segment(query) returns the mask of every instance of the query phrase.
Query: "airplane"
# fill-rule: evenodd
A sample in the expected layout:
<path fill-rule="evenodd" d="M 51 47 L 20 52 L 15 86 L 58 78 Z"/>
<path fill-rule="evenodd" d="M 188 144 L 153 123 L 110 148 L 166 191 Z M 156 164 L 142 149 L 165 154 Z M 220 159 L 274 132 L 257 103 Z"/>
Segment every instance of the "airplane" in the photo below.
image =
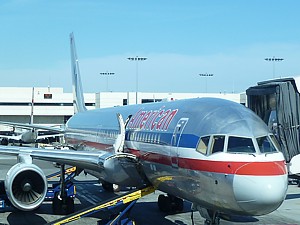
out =
<path fill-rule="evenodd" d="M 4 121 L 0 121 L 0 124 L 7 126 L 13 127 L 13 135 L 0 135 L 0 138 L 2 138 L 1 143 L 3 145 L 8 145 L 9 141 L 10 140 L 17 141 L 21 143 L 34 143 L 38 140 L 56 136 L 63 136 L 63 131 L 65 130 L 58 128 L 49 126 L 45 126 L 33 124 L 33 120 L 34 100 L 34 88 L 33 86 L 32 91 L 31 112 L 29 124 L 10 122 Z M 54 132 L 54 134 L 44 135 L 39 135 L 38 132 L 42 130 Z M 15 132 L 15 128 L 16 128 L 26 129 L 27 130 L 20 133 L 19 134 Z"/>
<path fill-rule="evenodd" d="M 140 188 L 152 184 L 156 189 L 166 193 L 158 197 L 158 208 L 165 212 L 179 211 L 183 209 L 183 199 L 192 203 L 192 211 L 198 211 L 205 220 L 205 224 L 219 224 L 221 213 L 228 214 L 251 216 L 257 216 L 271 213 L 281 205 L 285 198 L 287 192 L 288 180 L 285 161 L 274 136 L 265 124 L 254 112 L 242 105 L 228 100 L 213 98 L 199 98 L 123 106 L 110 108 L 87 110 L 84 104 L 83 92 L 73 32 L 70 36 L 71 54 L 71 66 L 73 86 L 74 104 L 77 113 L 67 121 L 64 136 L 67 143 L 73 146 L 73 150 L 58 150 L 31 148 L 19 148 L 15 146 L 0 146 L 0 154 L 15 155 L 19 162 L 8 171 L 5 181 L 5 187 L 8 198 L 15 207 L 24 211 L 30 211 L 40 206 L 44 200 L 47 189 L 47 183 L 44 173 L 39 167 L 32 163 L 32 159 L 37 159 L 75 166 L 96 177 L 101 181 L 104 189 L 111 190 L 113 185 Z M 53 201 L 53 208 L 74 207 L 74 202 L 69 199 L 64 199 L 63 193 Z"/>

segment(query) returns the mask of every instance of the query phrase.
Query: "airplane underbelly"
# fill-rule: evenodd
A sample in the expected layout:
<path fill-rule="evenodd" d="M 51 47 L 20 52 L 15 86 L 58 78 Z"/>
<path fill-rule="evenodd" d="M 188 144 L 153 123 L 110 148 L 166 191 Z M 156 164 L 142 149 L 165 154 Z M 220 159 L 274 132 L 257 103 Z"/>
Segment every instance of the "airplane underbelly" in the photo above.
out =
<path fill-rule="evenodd" d="M 220 211 L 226 212 L 227 208 L 229 210 L 235 209 L 238 213 L 240 209 L 235 200 L 232 187 L 234 176 L 235 175 L 191 170 L 179 168 L 175 170 L 173 167 L 156 163 L 144 162 L 144 171 L 151 183 L 160 190 L 169 194 L 179 197 L 208 208 L 219 208 Z"/>
<path fill-rule="evenodd" d="M 200 178 L 202 186 L 202 193 L 198 194 L 199 195 L 195 194 L 196 198 L 201 200 L 201 202 L 206 204 L 208 207 L 219 208 L 220 211 L 226 212 L 227 209 L 231 211 L 234 209 L 239 212 L 239 207 L 236 202 L 234 195 L 233 188 L 233 182 L 234 176 L 233 174 L 229 174 L 210 172 L 197 172 Z"/>

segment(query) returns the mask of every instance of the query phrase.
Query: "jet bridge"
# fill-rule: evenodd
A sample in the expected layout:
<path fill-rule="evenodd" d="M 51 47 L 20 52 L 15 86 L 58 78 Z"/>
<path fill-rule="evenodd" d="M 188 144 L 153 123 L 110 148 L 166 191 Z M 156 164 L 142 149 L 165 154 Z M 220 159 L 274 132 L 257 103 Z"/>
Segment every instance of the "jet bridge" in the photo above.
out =
<path fill-rule="evenodd" d="M 256 86 L 251 87 L 246 90 L 247 100 L 248 107 L 256 113 L 259 117 L 263 119 L 276 136 L 278 140 L 286 160 L 292 166 L 297 166 L 299 171 L 300 163 L 298 159 L 296 163 L 292 163 L 293 157 L 299 159 L 300 149 L 300 100 L 299 85 L 297 88 L 298 80 L 300 83 L 300 77 L 298 78 L 292 78 L 276 79 L 262 82 L 258 82 Z"/>

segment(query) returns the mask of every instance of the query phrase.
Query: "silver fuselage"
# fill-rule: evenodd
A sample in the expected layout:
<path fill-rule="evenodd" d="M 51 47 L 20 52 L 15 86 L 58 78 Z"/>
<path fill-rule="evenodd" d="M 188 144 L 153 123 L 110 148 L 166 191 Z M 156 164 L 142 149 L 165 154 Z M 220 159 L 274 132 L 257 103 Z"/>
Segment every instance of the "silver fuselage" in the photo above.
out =
<path fill-rule="evenodd" d="M 79 149 L 98 152 L 109 155 L 114 155 L 113 145 L 120 129 L 115 113 L 120 113 L 124 119 L 131 117 L 126 127 L 124 151 L 136 155 L 140 162 L 144 174 L 153 185 L 163 192 L 180 197 L 192 202 L 197 206 L 229 213 L 248 215 L 260 215 L 270 213 L 279 207 L 285 198 L 287 187 L 287 171 L 282 153 L 278 151 L 266 152 L 261 152 L 257 141 L 264 137 L 269 140 L 271 134 L 262 120 L 251 111 L 242 105 L 226 100 L 210 98 L 193 99 L 117 107 L 112 108 L 91 110 L 78 113 L 68 121 L 65 135 L 66 141 Z M 128 186 L 136 182 L 136 175 L 119 173 L 118 169 L 112 170 L 114 174 L 110 174 L 100 169 L 93 174 L 104 180 L 115 181 L 122 180 L 122 176 L 127 176 Z M 239 140 L 250 140 L 253 145 L 252 153 L 245 149 L 233 153 L 228 150 L 233 137 Z M 213 152 L 217 140 L 216 136 L 223 139 L 221 151 Z M 204 153 L 201 147 L 201 140 L 204 136 L 209 140 Z"/>

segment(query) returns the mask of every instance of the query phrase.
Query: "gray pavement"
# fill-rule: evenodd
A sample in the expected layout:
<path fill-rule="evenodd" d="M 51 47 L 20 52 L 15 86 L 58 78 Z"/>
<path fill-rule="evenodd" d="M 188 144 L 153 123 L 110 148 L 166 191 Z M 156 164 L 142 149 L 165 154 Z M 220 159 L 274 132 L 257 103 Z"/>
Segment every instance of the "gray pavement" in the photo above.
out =
<path fill-rule="evenodd" d="M 132 210 L 130 216 L 135 220 L 137 224 L 148 225 L 159 224 L 168 225 L 193 225 L 191 217 L 192 214 L 190 209 L 191 205 L 188 201 L 184 203 L 184 211 L 181 213 L 170 215 L 160 212 L 157 206 L 157 197 L 162 192 L 157 191 L 140 199 L 138 201 Z M 290 185 L 288 191 L 287 197 L 281 207 L 274 212 L 268 215 L 256 217 L 246 217 L 232 216 L 230 220 L 221 219 L 220 225 L 239 224 L 250 225 L 267 224 L 271 225 L 294 224 L 300 224 L 300 188 L 295 185 Z M 52 215 L 51 202 L 45 202 L 42 206 L 33 212 L 22 212 L 12 208 L 8 208 L 0 210 L 0 225 L 6 224 L 17 225 L 34 225 L 45 224 L 62 217 L 57 215 Z M 77 190 L 77 196 L 75 200 L 75 209 L 76 211 L 92 205 L 103 200 L 110 198 L 116 194 L 104 192 L 94 177 L 88 175 L 86 176 L 83 174 L 77 177 L 75 182 Z M 0 156 L 0 180 L 4 180 L 6 173 L 9 169 L 16 161 L 15 157 Z M 100 214 L 95 214 L 88 217 L 69 223 L 73 225 L 86 224 L 96 224 Z M 58 171 L 58 169 L 54 167 L 52 163 L 40 161 L 33 161 L 43 169 L 46 175 Z M 193 212 L 193 218 L 194 224 L 203 224 L 205 220 L 200 217 L 199 212 Z"/>

